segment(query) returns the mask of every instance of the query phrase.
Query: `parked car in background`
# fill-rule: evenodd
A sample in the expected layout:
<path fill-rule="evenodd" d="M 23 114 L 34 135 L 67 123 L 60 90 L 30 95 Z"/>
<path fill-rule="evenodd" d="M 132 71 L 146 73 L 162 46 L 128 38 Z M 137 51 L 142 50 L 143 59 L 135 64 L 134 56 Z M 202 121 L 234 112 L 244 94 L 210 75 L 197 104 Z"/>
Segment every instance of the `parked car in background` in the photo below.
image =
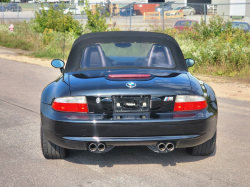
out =
<path fill-rule="evenodd" d="M 161 4 L 160 6 L 156 7 L 155 8 L 155 12 L 160 12 L 160 16 L 161 15 L 163 14 L 162 9 L 164 9 L 164 12 L 168 11 L 172 9 L 171 7 L 172 3 L 175 3 L 172 1 L 170 2 L 163 3 L 165 4 L 163 5 Z"/>
<path fill-rule="evenodd" d="M 65 14 L 69 13 L 74 14 L 80 14 L 84 13 L 84 11 L 83 7 L 77 6 L 73 7 L 70 7 L 63 10 L 64 15 Z"/>
<path fill-rule="evenodd" d="M 32 0 L 28 1 L 28 3 L 40 3 L 40 1 L 38 0 Z"/>
<path fill-rule="evenodd" d="M 55 10 L 60 10 L 61 9 L 60 4 L 53 4 L 52 9 Z M 39 12 L 40 14 L 43 8 L 47 13 L 49 9 L 50 8 L 46 6 L 45 7 L 41 7 L 39 8 Z"/>
<path fill-rule="evenodd" d="M 60 4 L 53 4 L 53 10 L 60 10 L 61 9 Z"/>
<path fill-rule="evenodd" d="M 0 6 L 0 12 L 5 12 L 6 10 L 5 6 Z"/>
<path fill-rule="evenodd" d="M 194 15 L 196 12 L 194 8 L 189 6 L 181 6 L 183 7 L 179 6 L 181 7 L 177 7 L 172 10 L 184 11 L 183 12 L 184 17 L 185 16 L 190 15 Z M 170 12 L 167 11 L 166 14 L 167 16 L 178 15 L 181 13 L 179 12 L 172 12 L 168 11 Z"/>
<path fill-rule="evenodd" d="M 47 13 L 49 9 L 50 8 L 46 6 L 44 7 L 40 7 L 39 9 L 39 13 L 42 13 L 43 8 Z"/>
<path fill-rule="evenodd" d="M 191 29 L 192 25 L 197 24 L 199 24 L 199 21 L 195 20 L 178 20 L 175 24 L 173 28 L 181 31 L 184 30 L 186 30 Z"/>
<path fill-rule="evenodd" d="M 9 10 L 13 12 L 17 11 L 21 12 L 19 11 L 23 11 L 22 10 L 21 6 L 17 6 L 19 5 L 15 3 L 10 3 L 5 7 L 7 12 L 8 10 L 9 12 Z"/>
<path fill-rule="evenodd" d="M 250 26 L 247 22 L 233 21 L 232 24 L 232 28 L 237 28 L 242 29 L 246 32 L 250 32 Z"/>

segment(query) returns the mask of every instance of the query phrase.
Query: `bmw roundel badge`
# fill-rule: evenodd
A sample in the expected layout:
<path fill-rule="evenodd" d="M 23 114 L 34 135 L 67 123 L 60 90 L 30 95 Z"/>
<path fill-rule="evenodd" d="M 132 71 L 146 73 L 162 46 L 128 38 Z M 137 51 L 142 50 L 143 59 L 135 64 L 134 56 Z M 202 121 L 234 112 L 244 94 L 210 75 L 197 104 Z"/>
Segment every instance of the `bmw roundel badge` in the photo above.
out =
<path fill-rule="evenodd" d="M 132 88 L 136 87 L 136 83 L 132 82 L 128 82 L 127 84 L 126 82 L 126 86 L 130 88 Z"/>

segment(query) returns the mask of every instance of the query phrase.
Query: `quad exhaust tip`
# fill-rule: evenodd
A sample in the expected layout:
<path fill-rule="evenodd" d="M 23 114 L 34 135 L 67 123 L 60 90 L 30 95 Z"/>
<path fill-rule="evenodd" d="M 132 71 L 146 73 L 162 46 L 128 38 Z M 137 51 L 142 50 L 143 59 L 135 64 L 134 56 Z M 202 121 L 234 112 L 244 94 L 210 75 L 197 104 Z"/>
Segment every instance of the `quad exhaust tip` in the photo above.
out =
<path fill-rule="evenodd" d="M 173 151 L 175 149 L 174 144 L 169 142 L 167 143 L 166 144 L 161 142 L 162 143 L 158 143 L 157 146 L 157 147 L 159 151 L 163 151 L 167 150 L 169 152 Z"/>
<path fill-rule="evenodd" d="M 158 150 L 160 151 L 164 151 L 166 146 L 165 143 L 159 143 L 157 146 Z"/>
<path fill-rule="evenodd" d="M 95 143 L 90 143 L 89 145 L 89 149 L 92 153 L 93 152 L 97 150 L 97 144 Z"/>
<path fill-rule="evenodd" d="M 167 143 L 165 147 L 166 147 L 167 151 L 168 151 L 170 152 L 174 150 L 174 144 L 172 143 Z"/>
<path fill-rule="evenodd" d="M 100 144 L 94 143 L 90 143 L 88 148 L 90 148 L 88 149 L 92 152 L 96 152 L 97 150 L 101 152 L 102 152 L 106 149 L 106 145 L 103 143 L 98 143 Z"/>
<path fill-rule="evenodd" d="M 98 149 L 100 152 L 104 151 L 106 147 L 105 144 L 101 143 L 98 144 Z"/>

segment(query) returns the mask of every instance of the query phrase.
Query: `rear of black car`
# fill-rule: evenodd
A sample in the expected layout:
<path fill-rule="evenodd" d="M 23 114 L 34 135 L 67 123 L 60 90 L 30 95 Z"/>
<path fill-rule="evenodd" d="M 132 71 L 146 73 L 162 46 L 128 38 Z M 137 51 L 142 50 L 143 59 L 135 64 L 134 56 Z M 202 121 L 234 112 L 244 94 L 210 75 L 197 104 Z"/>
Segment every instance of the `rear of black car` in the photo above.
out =
<path fill-rule="evenodd" d="M 22 11 L 22 10 L 21 6 L 18 6 L 18 4 L 14 3 L 10 3 L 6 6 L 6 10 L 9 11 L 13 11 L 11 12 L 18 11 L 20 11 L 18 12 Z"/>
<path fill-rule="evenodd" d="M 41 100 L 42 142 L 43 153 L 46 158 L 53 158 L 53 153 L 48 154 L 47 139 L 55 150 L 60 150 L 55 158 L 64 158 L 67 149 L 89 150 L 94 153 L 103 153 L 109 151 L 116 146 L 136 145 L 135 146 L 145 145 L 155 152 L 160 153 L 170 152 L 177 148 L 188 148 L 193 155 L 209 155 L 215 142 L 217 119 L 217 104 L 215 96 L 211 88 L 206 84 L 198 80 L 186 71 L 186 64 L 181 64 L 183 56 L 178 45 L 172 38 L 160 38 L 158 34 L 149 34 L 150 38 L 144 39 L 148 34 L 137 32 L 127 33 L 121 32 L 116 38 L 114 33 L 100 34 L 98 42 L 90 41 L 88 37 L 84 40 L 85 48 L 78 39 L 73 46 L 67 65 L 62 76 L 44 89 Z M 203 149 L 206 142 L 210 144 L 211 150 Z M 79 56 L 78 64 L 68 62 L 76 61 Z M 106 41 L 107 37 L 111 37 L 110 41 Z M 106 40 L 100 39 L 106 35 Z M 166 40 L 164 46 L 161 40 Z M 151 39 L 155 39 L 153 44 Z"/>

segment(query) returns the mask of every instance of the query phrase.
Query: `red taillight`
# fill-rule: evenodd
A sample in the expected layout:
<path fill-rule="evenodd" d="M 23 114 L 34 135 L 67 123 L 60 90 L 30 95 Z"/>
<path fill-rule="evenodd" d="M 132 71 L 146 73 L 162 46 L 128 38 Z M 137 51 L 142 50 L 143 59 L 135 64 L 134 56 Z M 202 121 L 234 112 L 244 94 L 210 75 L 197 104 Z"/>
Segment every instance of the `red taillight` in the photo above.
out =
<path fill-rule="evenodd" d="M 149 78 L 152 76 L 149 74 L 112 74 L 108 75 L 109 78 L 118 79 L 138 79 Z"/>
<path fill-rule="evenodd" d="M 88 107 L 86 99 L 86 97 L 84 96 L 80 97 L 72 97 L 56 98 L 53 103 L 52 106 L 53 109 L 57 111 L 66 112 L 73 112 L 88 113 Z"/>
<path fill-rule="evenodd" d="M 200 96 L 177 96 L 176 99 L 174 109 L 175 112 L 183 111 L 187 111 L 202 110 L 206 108 L 207 108 L 207 103 L 204 97 Z"/>

